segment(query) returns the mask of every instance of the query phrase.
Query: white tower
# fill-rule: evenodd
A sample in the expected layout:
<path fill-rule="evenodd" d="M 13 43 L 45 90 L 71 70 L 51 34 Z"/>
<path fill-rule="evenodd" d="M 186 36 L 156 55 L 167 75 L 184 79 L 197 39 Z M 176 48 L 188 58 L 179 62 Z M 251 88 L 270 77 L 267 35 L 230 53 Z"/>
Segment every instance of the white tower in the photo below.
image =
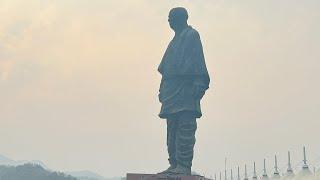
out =
<path fill-rule="evenodd" d="M 233 177 L 233 170 L 231 168 L 230 173 L 230 180 L 234 180 Z"/>
<path fill-rule="evenodd" d="M 237 180 L 241 180 L 240 175 L 240 169 L 238 165 L 237 170 Z"/>
<path fill-rule="evenodd" d="M 225 158 L 225 169 L 224 173 L 225 177 L 224 179 L 227 180 L 227 158 Z"/>
<path fill-rule="evenodd" d="M 254 170 L 252 179 L 255 180 L 257 180 L 258 179 L 256 171 L 256 165 L 254 161 Z"/>
<path fill-rule="evenodd" d="M 306 152 L 305 145 L 303 148 L 303 163 L 304 163 L 302 167 L 302 169 L 309 169 L 308 164 L 307 166 Z"/>
<path fill-rule="evenodd" d="M 267 174 L 266 167 L 266 159 L 264 159 L 264 165 L 262 177 L 261 179 L 265 180 L 269 179 Z"/>
<path fill-rule="evenodd" d="M 302 178 L 312 175 L 311 169 L 310 171 L 308 164 L 307 163 L 306 154 L 306 150 L 304 146 L 303 149 L 303 161 L 302 170 L 297 174 L 297 178 Z"/>
<path fill-rule="evenodd" d="M 245 169 L 244 180 L 248 180 L 247 169 L 246 163 L 245 165 Z"/>
<path fill-rule="evenodd" d="M 287 170 L 285 174 L 282 178 L 284 180 L 290 180 L 294 178 L 295 176 L 295 175 L 292 168 L 291 164 L 290 151 L 288 151 L 288 165 Z"/>
<path fill-rule="evenodd" d="M 293 176 L 294 174 L 291 164 L 290 151 L 288 151 L 288 163 L 287 174 L 285 175 L 289 176 Z"/>
<path fill-rule="evenodd" d="M 274 172 L 272 178 L 275 179 L 279 179 L 280 178 L 280 174 L 278 168 L 277 157 L 275 154 L 275 161 Z"/>

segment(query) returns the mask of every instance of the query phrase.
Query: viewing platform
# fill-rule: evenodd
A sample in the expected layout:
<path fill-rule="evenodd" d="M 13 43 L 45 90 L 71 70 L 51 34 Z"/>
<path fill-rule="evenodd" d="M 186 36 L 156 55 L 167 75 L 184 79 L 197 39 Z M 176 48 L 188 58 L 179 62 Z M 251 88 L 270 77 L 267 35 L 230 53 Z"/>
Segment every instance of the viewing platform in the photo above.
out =
<path fill-rule="evenodd" d="M 208 178 L 207 178 L 203 176 L 197 175 L 172 175 L 154 174 L 145 174 L 131 173 L 127 173 L 126 180 L 213 180 Z"/>

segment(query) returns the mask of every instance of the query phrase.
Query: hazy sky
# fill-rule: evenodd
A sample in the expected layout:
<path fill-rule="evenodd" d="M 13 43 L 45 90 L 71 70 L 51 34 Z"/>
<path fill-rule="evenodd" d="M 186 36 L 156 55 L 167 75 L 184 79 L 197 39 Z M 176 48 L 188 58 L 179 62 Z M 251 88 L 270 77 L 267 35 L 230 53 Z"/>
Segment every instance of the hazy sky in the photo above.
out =
<path fill-rule="evenodd" d="M 223 169 L 224 157 L 228 157 L 231 167 L 248 164 L 250 169 L 253 161 L 257 161 L 257 166 L 260 174 L 263 161 L 267 157 L 268 171 L 272 170 L 273 157 L 275 153 L 279 155 L 280 167 L 285 167 L 287 149 L 292 151 L 294 165 L 302 159 L 302 146 L 306 145 L 310 160 L 316 160 L 320 155 L 319 137 L 320 133 L 320 80 L 320 0 L 314 0 L 157 0 L 0 0 L 0 154 L 16 159 L 41 160 L 52 169 L 64 171 L 88 169 L 106 176 L 124 176 L 126 172 L 138 172 L 153 173 L 167 168 L 166 135 L 166 125 L 164 120 L 158 118 L 160 104 L 157 97 L 160 79 L 157 68 L 166 47 L 173 34 L 168 25 L 167 18 L 168 11 L 174 6 L 186 6 L 190 15 L 189 23 L 199 31 L 203 42 L 206 60 L 212 82 L 202 102 L 204 116 L 198 121 L 197 139 L 193 169 L 209 176 Z M 309 162 L 319 166 L 319 160 Z"/>

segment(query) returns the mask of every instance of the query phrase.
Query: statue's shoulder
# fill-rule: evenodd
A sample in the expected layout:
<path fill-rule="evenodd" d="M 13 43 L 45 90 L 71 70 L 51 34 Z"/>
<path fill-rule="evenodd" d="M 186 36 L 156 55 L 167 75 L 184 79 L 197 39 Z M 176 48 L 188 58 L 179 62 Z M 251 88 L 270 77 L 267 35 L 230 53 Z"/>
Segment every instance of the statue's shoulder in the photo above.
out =
<path fill-rule="evenodd" d="M 191 26 L 190 25 L 187 29 L 186 35 L 190 38 L 200 38 L 200 35 L 198 31 Z"/>

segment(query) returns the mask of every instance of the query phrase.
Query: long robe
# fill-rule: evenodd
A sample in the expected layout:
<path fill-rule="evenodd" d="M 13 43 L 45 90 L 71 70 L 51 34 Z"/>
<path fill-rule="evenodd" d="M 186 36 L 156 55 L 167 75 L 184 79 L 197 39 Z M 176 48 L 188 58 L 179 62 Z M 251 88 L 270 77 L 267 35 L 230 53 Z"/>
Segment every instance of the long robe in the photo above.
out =
<path fill-rule="evenodd" d="M 201 87 L 204 92 L 209 86 L 210 78 L 206 66 L 200 37 L 198 32 L 190 26 L 187 26 L 181 33 L 177 35 L 171 40 L 159 66 L 158 69 L 162 76 L 159 92 L 159 99 L 162 104 L 160 113 L 158 117 L 167 119 L 171 115 L 183 111 L 190 111 L 194 112 L 197 118 L 201 117 L 202 115 L 200 104 L 201 99 L 194 96 L 195 86 Z"/>

